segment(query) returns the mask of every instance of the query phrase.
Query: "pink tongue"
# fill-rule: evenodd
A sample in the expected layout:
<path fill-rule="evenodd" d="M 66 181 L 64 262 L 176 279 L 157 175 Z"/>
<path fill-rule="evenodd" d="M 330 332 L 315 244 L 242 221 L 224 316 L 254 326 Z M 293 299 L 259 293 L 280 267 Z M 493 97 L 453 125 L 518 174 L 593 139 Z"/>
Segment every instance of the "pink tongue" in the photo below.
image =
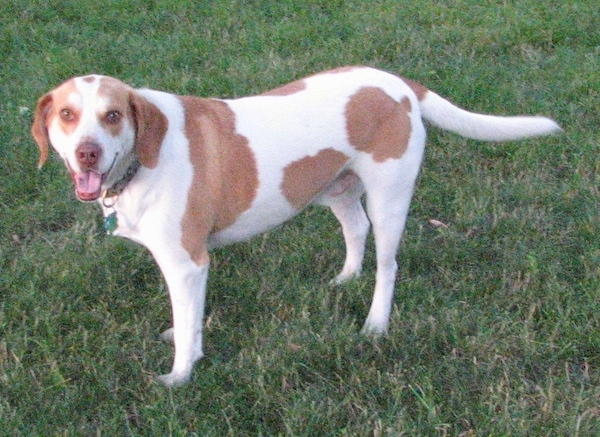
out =
<path fill-rule="evenodd" d="M 76 188 L 79 193 L 84 194 L 94 194 L 98 193 L 101 189 L 102 178 L 101 175 L 93 171 L 86 171 L 86 172 L 77 174 L 74 179 L 75 179 Z"/>

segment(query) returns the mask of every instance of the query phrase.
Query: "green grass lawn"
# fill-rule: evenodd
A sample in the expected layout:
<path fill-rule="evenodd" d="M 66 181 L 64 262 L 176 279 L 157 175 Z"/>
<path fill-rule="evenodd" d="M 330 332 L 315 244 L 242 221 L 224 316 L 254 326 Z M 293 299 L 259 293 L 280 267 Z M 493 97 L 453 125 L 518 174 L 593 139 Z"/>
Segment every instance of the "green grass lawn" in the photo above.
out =
<path fill-rule="evenodd" d="M 7 0 L 0 11 L 0 434 L 9 436 L 277 436 L 600 436 L 600 259 L 599 180 L 600 14 L 596 0 L 424 1 L 173 0 Z M 389 336 L 376 341 L 358 334 L 368 310 L 374 282 L 374 256 L 371 244 L 362 279 L 335 289 L 327 284 L 342 265 L 344 249 L 338 224 L 327 210 L 312 208 L 281 228 L 255 240 L 214 251 L 209 285 L 204 359 L 197 364 L 191 383 L 171 391 L 154 382 L 155 374 L 169 371 L 173 348 L 158 341 L 158 334 L 170 325 L 170 311 L 164 283 L 149 253 L 129 241 L 103 236 L 99 207 L 76 202 L 66 172 L 56 156 L 38 172 L 36 146 L 28 134 L 36 98 L 69 77 L 94 72 L 116 76 L 133 85 L 206 96 L 233 97 L 260 92 L 322 69 L 364 63 L 410 77 L 469 109 L 499 114 L 540 113 L 557 119 L 566 130 L 562 135 L 500 145 L 470 141 L 430 128 L 427 153 L 399 257 L 400 269 Z M 448 228 L 431 226 L 430 219 L 442 221 Z"/>

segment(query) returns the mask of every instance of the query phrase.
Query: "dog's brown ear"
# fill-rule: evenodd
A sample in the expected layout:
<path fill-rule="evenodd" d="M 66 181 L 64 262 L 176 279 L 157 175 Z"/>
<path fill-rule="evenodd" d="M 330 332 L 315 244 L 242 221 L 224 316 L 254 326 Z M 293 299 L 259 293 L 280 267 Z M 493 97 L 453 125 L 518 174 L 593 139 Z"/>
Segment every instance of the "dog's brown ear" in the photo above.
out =
<path fill-rule="evenodd" d="M 129 93 L 129 97 L 136 133 L 135 148 L 140 162 L 143 166 L 154 169 L 157 165 L 161 146 L 167 131 L 168 125 L 168 120 L 161 110 L 155 105 L 133 90 Z"/>
<path fill-rule="evenodd" d="M 50 110 L 53 99 L 52 94 L 48 93 L 41 97 L 38 101 L 34 116 L 31 133 L 39 148 L 40 153 L 38 165 L 38 168 L 41 168 L 47 160 L 49 153 L 49 139 L 47 125 L 47 117 Z"/>

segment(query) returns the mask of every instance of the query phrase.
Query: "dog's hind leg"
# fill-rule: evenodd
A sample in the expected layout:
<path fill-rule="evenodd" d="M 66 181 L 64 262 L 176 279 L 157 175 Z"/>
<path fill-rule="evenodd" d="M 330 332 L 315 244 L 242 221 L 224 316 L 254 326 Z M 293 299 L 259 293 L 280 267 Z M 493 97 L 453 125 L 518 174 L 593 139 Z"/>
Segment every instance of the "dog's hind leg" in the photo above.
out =
<path fill-rule="evenodd" d="M 400 241 L 403 233 L 409 209 L 416 177 L 418 173 L 418 165 L 412 165 L 402 160 L 391 160 L 383 164 L 378 164 L 375 170 L 361 176 L 367 193 L 367 211 L 372 225 L 375 242 L 377 268 L 375 289 L 371 306 L 363 328 L 363 332 L 376 335 L 387 333 L 392 306 L 397 269 L 396 257 Z"/>
<path fill-rule="evenodd" d="M 333 184 L 328 191 L 318 202 L 323 205 L 329 206 L 336 217 L 341 224 L 346 248 L 346 255 L 344 265 L 341 272 L 332 280 L 332 284 L 340 284 L 359 276 L 361 272 L 365 248 L 365 244 L 370 225 L 361 202 L 361 198 L 364 190 L 359 178 L 351 172 L 344 175 Z"/>

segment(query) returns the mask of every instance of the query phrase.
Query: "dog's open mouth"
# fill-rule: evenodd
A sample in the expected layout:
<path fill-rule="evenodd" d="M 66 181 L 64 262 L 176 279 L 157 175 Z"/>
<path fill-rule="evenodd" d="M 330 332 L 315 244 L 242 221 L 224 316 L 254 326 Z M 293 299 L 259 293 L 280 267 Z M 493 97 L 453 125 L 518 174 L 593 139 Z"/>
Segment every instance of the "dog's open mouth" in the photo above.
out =
<path fill-rule="evenodd" d="M 106 178 L 107 173 L 101 174 L 93 170 L 89 170 L 81 173 L 72 173 L 72 178 L 75 184 L 75 192 L 79 200 L 84 201 L 93 201 L 99 198 L 102 192 L 102 184 Z"/>
<path fill-rule="evenodd" d="M 102 194 L 102 186 L 113 169 L 117 160 L 118 153 L 114 158 L 108 170 L 104 173 L 100 173 L 95 170 L 87 170 L 79 173 L 72 170 L 69 164 L 68 166 L 75 186 L 75 192 L 78 199 L 85 202 L 97 200 Z"/>

